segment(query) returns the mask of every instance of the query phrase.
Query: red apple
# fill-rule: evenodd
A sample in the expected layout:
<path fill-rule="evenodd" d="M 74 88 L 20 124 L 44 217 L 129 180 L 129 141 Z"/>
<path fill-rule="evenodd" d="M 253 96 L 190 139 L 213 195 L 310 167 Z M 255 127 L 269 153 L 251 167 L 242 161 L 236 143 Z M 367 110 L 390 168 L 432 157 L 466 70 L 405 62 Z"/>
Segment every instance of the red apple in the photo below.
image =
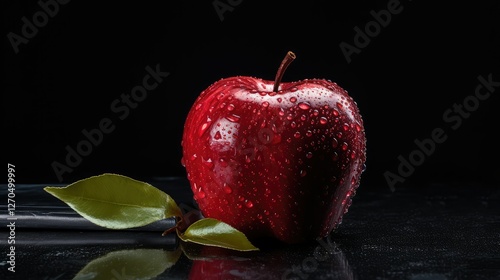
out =
<path fill-rule="evenodd" d="M 286 243 L 300 243 L 329 235 L 341 222 L 342 216 L 346 213 L 360 181 L 360 177 L 364 170 L 366 141 L 363 121 L 356 103 L 343 88 L 330 80 L 320 79 L 305 79 L 300 81 L 280 83 L 287 66 L 295 59 L 295 54 L 289 51 L 279 68 L 274 81 L 247 76 L 238 76 L 220 79 L 211 85 L 200 94 L 187 115 L 182 139 L 183 157 L 181 161 L 185 168 L 196 201 L 203 215 L 226 222 L 246 234 L 250 240 L 275 238 Z"/>

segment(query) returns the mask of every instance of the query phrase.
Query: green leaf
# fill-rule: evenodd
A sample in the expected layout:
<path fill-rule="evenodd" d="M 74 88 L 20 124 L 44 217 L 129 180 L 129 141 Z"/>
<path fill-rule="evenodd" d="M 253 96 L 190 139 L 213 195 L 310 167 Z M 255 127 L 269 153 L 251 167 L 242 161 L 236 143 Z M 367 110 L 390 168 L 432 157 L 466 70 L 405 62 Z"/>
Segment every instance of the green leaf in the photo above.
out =
<path fill-rule="evenodd" d="M 172 198 L 167 194 L 147 183 L 143 182 L 121 175 L 107 173 L 97 176 L 95 176 L 75 182 L 65 187 L 54 187 L 46 186 L 44 190 L 66 203 L 73 209 L 88 220 L 102 227 L 113 229 L 125 229 L 143 226 L 159 220 L 174 217 L 181 217 L 182 213 L 180 209 Z"/>
<path fill-rule="evenodd" d="M 76 274 L 73 280 L 77 280 L 90 279 L 97 280 L 101 279 L 105 280 L 114 279 L 153 279 L 175 264 L 183 252 L 179 249 L 175 251 L 167 251 L 160 249 L 134 249 L 132 250 L 123 250 L 111 252 L 90 262 Z"/>
<path fill-rule="evenodd" d="M 180 239 L 185 242 L 191 242 L 203 245 L 213 246 L 240 251 L 253 251 L 260 250 L 251 243 L 244 234 L 228 224 L 218 220 L 210 218 L 205 218 L 197 221 L 191 225 L 182 233 L 177 233 Z"/>

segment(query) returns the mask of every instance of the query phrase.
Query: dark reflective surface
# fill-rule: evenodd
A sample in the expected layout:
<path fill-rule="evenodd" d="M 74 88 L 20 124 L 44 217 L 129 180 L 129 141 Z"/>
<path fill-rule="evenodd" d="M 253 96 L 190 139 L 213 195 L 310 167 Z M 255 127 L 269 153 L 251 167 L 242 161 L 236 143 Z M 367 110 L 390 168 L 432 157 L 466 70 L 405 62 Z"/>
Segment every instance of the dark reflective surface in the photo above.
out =
<path fill-rule="evenodd" d="M 175 235 L 161 236 L 163 229 L 173 224 L 168 220 L 142 228 L 124 231 L 108 231 L 93 226 L 81 219 L 63 204 L 44 192 L 43 185 L 25 185 L 16 187 L 16 224 L 15 239 L 16 273 L 9 272 L 5 254 L 9 254 L 6 208 L 5 202 L 1 206 L 1 219 L 3 223 L 1 234 L 2 256 L 0 268 L 0 279 L 416 279 L 500 279 L 500 188 L 496 186 L 481 186 L 472 183 L 402 187 L 393 192 L 388 189 L 370 190 L 368 186 L 361 186 L 340 228 L 327 239 L 298 246 L 265 246 L 258 252 L 238 252 L 210 247 L 179 243 Z M 149 182 L 170 194 L 180 204 L 192 205 L 191 193 L 185 180 L 158 178 Z M 6 198 L 5 185 L 0 195 Z M 64 223 L 62 216 L 72 221 Z"/>

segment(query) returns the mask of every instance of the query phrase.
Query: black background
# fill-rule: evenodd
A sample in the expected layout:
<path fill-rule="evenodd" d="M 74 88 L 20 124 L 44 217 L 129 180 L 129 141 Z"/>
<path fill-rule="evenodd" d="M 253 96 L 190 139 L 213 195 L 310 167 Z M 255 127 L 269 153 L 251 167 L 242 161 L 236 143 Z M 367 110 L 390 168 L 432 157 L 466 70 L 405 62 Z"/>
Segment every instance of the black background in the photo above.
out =
<path fill-rule="evenodd" d="M 2 90 L 4 118 L 2 133 L 5 161 L 14 164 L 19 182 L 40 183 L 59 182 L 51 165 L 55 161 L 65 164 L 66 145 L 73 147 L 83 140 L 82 129 L 95 129 L 103 118 L 111 118 L 116 126 L 71 173 L 64 173 L 62 184 L 106 172 L 114 172 L 137 178 L 185 176 L 185 169 L 180 165 L 183 123 L 192 103 L 201 91 L 220 78 L 238 75 L 248 75 L 272 80 L 285 53 L 291 49 L 297 56 L 282 80 L 291 81 L 307 78 L 325 78 L 334 81 L 347 90 L 357 102 L 364 119 L 367 138 L 367 167 L 362 183 L 364 187 L 389 189 L 383 174 L 388 171 L 398 174 L 399 154 L 406 158 L 416 147 L 413 140 L 429 138 L 433 129 L 442 127 L 449 137 L 398 187 L 422 183 L 442 183 L 464 181 L 498 184 L 500 168 L 496 160 L 500 155 L 496 136 L 500 86 L 454 131 L 443 119 L 443 113 L 474 93 L 480 75 L 500 82 L 500 7 L 497 1 L 474 1 L 446 3 L 401 0 L 402 11 L 392 16 L 388 25 L 381 29 L 349 64 L 338 45 L 343 42 L 353 45 L 356 25 L 362 29 L 374 18 L 369 12 L 385 9 L 390 1 L 306 1 L 297 2 L 231 1 L 219 0 L 218 3 L 233 3 L 232 10 L 224 11 L 222 21 L 211 1 L 172 1 L 107 3 L 74 1 L 59 6 L 59 10 L 16 54 L 8 38 L 9 31 L 21 35 L 24 16 L 30 20 L 42 8 L 34 1 L 7 1 L 3 6 L 3 45 Z M 110 104 L 122 94 L 129 94 L 133 87 L 141 84 L 148 65 L 153 68 L 157 65 L 170 75 L 121 121 L 110 109 Z"/>

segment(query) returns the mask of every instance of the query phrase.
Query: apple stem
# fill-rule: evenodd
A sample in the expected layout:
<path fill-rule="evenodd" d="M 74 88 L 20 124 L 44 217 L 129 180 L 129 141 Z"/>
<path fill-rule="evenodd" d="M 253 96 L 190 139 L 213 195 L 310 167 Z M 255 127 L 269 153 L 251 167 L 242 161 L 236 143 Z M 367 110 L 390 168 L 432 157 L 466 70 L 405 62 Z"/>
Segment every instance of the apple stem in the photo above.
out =
<path fill-rule="evenodd" d="M 296 56 L 293 52 L 289 51 L 288 51 L 286 55 L 282 61 L 280 65 L 276 74 L 274 86 L 273 90 L 274 92 L 278 92 L 279 87 L 280 83 L 285 71 L 289 65 L 296 57 Z"/>

